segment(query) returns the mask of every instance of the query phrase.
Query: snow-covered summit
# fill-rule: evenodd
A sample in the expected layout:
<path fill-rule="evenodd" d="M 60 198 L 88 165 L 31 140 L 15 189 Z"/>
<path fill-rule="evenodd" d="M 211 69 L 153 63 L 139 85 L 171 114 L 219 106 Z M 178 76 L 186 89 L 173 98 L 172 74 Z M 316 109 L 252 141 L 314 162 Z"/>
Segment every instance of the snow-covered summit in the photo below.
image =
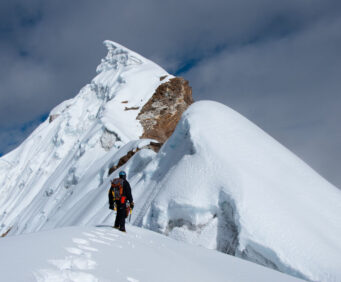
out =
<path fill-rule="evenodd" d="M 74 98 L 64 102 L 52 110 L 48 119 L 43 123 L 15 150 L 0 159 L 0 234 L 8 236 L 67 226 L 88 226 L 102 224 L 112 224 L 114 214 L 108 209 L 107 193 L 111 178 L 117 177 L 118 171 L 111 172 L 126 155 L 131 154 L 121 168 L 127 171 L 136 204 L 132 219 L 135 225 L 145 227 L 183 241 L 203 246 L 250 260 L 293 275 L 314 281 L 340 281 L 341 228 L 338 216 L 341 212 L 341 192 L 321 177 L 302 161 L 259 128 L 234 111 L 219 103 L 206 101 L 195 103 L 185 112 L 174 133 L 168 127 L 178 122 L 167 110 L 171 104 L 171 113 L 184 109 L 183 101 L 188 100 L 186 105 L 192 103 L 190 87 L 181 79 L 176 80 L 154 63 L 118 44 L 106 40 L 108 54 L 99 65 L 97 76 Z M 157 153 L 149 148 L 150 139 L 142 139 L 144 128 L 148 128 L 152 134 L 162 132 L 154 129 L 155 123 L 158 128 L 167 127 L 163 137 L 171 136 Z M 175 89 L 182 89 L 183 95 L 168 95 Z M 168 100 L 162 104 L 158 99 Z"/>
<path fill-rule="evenodd" d="M 96 69 L 97 73 L 100 73 L 107 70 L 113 69 L 117 69 L 121 66 L 120 65 L 124 66 L 140 64 L 147 61 L 147 60 L 140 55 L 117 43 L 112 41 L 106 40 L 104 43 L 108 50 L 107 56 L 101 60 L 101 64 Z"/>
<path fill-rule="evenodd" d="M 103 177 L 107 173 L 100 160 L 109 159 L 124 145 L 133 140 L 138 140 L 144 130 L 136 118 L 144 104 L 146 104 L 161 83 L 160 77 L 167 77 L 166 82 L 171 76 L 164 70 L 154 63 L 118 44 L 110 41 L 104 41 L 108 49 L 108 54 L 102 61 L 98 68 L 98 74 L 89 84 L 82 88 L 78 95 L 71 99 L 60 104 L 51 111 L 49 118 L 38 127 L 18 148 L 4 156 L 0 160 L 0 235 L 10 230 L 10 234 L 34 231 L 43 227 L 58 210 L 62 208 L 65 201 L 74 194 L 74 188 L 87 174 L 89 169 L 96 163 L 101 165 L 95 168 L 97 176 L 86 185 L 92 189 L 96 189 L 103 181 Z"/>
<path fill-rule="evenodd" d="M 341 213 L 341 193 L 296 156 L 259 128 L 231 109 L 219 103 L 207 101 L 194 103 L 184 114 L 176 130 L 155 158 L 145 170 L 145 174 L 132 178 L 133 186 L 138 186 L 142 179 L 148 179 L 143 185 L 144 189 L 138 202 L 140 204 L 135 223 L 183 241 L 200 245 L 241 257 L 296 276 L 314 281 L 338 281 L 341 277 L 341 226 L 339 217 Z M 156 168 L 151 176 L 152 168 Z"/>

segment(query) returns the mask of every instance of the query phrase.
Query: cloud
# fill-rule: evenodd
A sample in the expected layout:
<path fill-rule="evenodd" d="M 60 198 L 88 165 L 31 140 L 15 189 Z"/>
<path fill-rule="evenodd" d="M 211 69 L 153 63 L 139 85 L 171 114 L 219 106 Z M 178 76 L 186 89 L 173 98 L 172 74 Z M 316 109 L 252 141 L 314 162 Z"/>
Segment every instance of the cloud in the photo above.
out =
<path fill-rule="evenodd" d="M 0 151 L 0 156 L 4 155 L 6 153 L 11 150 L 15 149 L 18 145 L 26 139 L 28 135 L 32 133 L 35 128 L 39 125 L 46 119 L 48 115 L 46 114 L 41 116 L 35 120 L 25 123 L 19 126 L 13 126 L 9 128 L 7 127 L 0 127 L 0 138 L 1 142 Z"/>
<path fill-rule="evenodd" d="M 327 156 L 316 153 L 319 143 L 323 141 L 324 127 L 332 128 L 333 120 L 340 119 L 334 109 L 341 104 L 336 96 L 338 89 L 337 80 L 340 54 L 336 31 L 341 24 L 333 19 L 340 17 L 341 5 L 340 0 L 289 0 L 280 2 L 269 0 L 220 0 L 204 1 L 200 0 L 170 1 L 147 0 L 55 1 L 31 0 L 4 0 L 0 5 L 0 126 L 17 127 L 28 121 L 34 121 L 63 100 L 73 97 L 95 74 L 96 67 L 106 52 L 101 42 L 106 39 L 114 40 L 151 59 L 173 73 L 181 69 L 193 85 L 195 97 L 219 100 L 239 110 L 316 167 L 324 167 L 324 171 L 331 171 L 339 157 L 327 151 Z M 315 130 L 321 133 L 310 140 L 311 148 L 300 145 L 303 139 L 301 133 L 305 126 L 311 129 L 308 134 Z M 294 130 L 295 118 L 299 128 Z M 341 143 L 341 138 L 336 136 L 337 144 Z"/>
<path fill-rule="evenodd" d="M 0 127 L 14 125 L 18 125 L 31 120 L 36 116 L 41 114 L 41 111 L 47 111 L 51 107 L 51 103 L 56 102 L 55 92 L 50 90 L 52 86 L 58 87 L 52 72 L 44 67 L 29 61 L 24 60 L 22 61 L 16 61 L 14 64 L 10 65 L 6 71 L 2 73 L 0 80 L 1 87 L 0 104 Z"/>
<path fill-rule="evenodd" d="M 192 82 L 197 99 L 212 99 L 220 101 L 230 106 L 249 118 L 305 160 L 318 171 L 336 184 L 341 184 L 341 178 L 338 171 L 340 159 L 341 134 L 339 128 L 341 117 L 339 109 L 341 102 L 341 86 L 340 81 L 341 59 L 339 55 L 341 48 L 340 19 L 326 19 L 290 36 L 256 44 L 247 45 L 237 50 L 226 50 L 218 55 L 202 62 L 185 74 Z"/>

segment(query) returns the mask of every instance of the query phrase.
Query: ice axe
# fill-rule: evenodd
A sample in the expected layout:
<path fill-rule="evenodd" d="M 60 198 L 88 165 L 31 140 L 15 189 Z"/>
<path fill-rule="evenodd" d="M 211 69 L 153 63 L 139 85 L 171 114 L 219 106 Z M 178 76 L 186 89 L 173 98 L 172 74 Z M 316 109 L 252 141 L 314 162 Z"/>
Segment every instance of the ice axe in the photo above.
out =
<path fill-rule="evenodd" d="M 132 211 L 131 207 L 130 209 L 129 222 L 130 224 L 131 219 Z"/>

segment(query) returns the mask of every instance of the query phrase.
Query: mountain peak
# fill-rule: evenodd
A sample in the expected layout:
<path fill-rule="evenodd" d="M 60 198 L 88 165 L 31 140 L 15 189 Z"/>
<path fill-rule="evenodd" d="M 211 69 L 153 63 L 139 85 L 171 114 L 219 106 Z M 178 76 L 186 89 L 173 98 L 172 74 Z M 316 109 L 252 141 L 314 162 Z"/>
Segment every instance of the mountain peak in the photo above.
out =
<path fill-rule="evenodd" d="M 106 39 L 103 43 L 107 48 L 108 52 L 105 58 L 102 59 L 100 65 L 96 68 L 97 73 L 101 73 L 103 71 L 110 69 L 117 69 L 121 66 L 125 67 L 131 65 L 138 65 L 143 63 L 146 59 L 140 55 L 121 45 L 115 42 Z"/>
<path fill-rule="evenodd" d="M 155 63 L 113 41 L 104 41 L 109 52 L 98 67 L 98 75 L 73 98 L 57 106 L 51 113 L 49 119 L 39 126 L 16 150 L 0 159 L 4 161 L 0 166 L 0 235 L 7 236 L 66 226 L 108 224 L 112 226 L 114 218 L 107 205 L 110 181 L 118 175 L 119 167 L 127 173 L 136 205 L 132 217 L 134 225 L 145 227 L 177 239 L 215 249 L 312 281 L 339 281 L 341 276 L 339 264 L 341 230 L 336 223 L 341 212 L 341 195 L 339 190 L 329 184 L 299 159 L 252 123 L 224 105 L 215 102 L 203 101 L 193 104 L 191 88 L 186 80 L 172 76 Z"/>

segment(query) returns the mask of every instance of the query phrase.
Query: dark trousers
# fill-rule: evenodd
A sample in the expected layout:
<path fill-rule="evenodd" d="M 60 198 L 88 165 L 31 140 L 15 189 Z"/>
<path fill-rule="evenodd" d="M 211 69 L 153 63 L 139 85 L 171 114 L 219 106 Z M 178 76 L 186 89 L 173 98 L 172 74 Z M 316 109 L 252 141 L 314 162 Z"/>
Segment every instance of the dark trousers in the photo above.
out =
<path fill-rule="evenodd" d="M 122 231 L 125 231 L 125 227 L 126 209 L 126 204 L 122 204 L 118 202 L 118 204 L 116 201 L 117 207 L 117 211 L 115 223 L 114 227 L 117 228 L 118 228 Z"/>

